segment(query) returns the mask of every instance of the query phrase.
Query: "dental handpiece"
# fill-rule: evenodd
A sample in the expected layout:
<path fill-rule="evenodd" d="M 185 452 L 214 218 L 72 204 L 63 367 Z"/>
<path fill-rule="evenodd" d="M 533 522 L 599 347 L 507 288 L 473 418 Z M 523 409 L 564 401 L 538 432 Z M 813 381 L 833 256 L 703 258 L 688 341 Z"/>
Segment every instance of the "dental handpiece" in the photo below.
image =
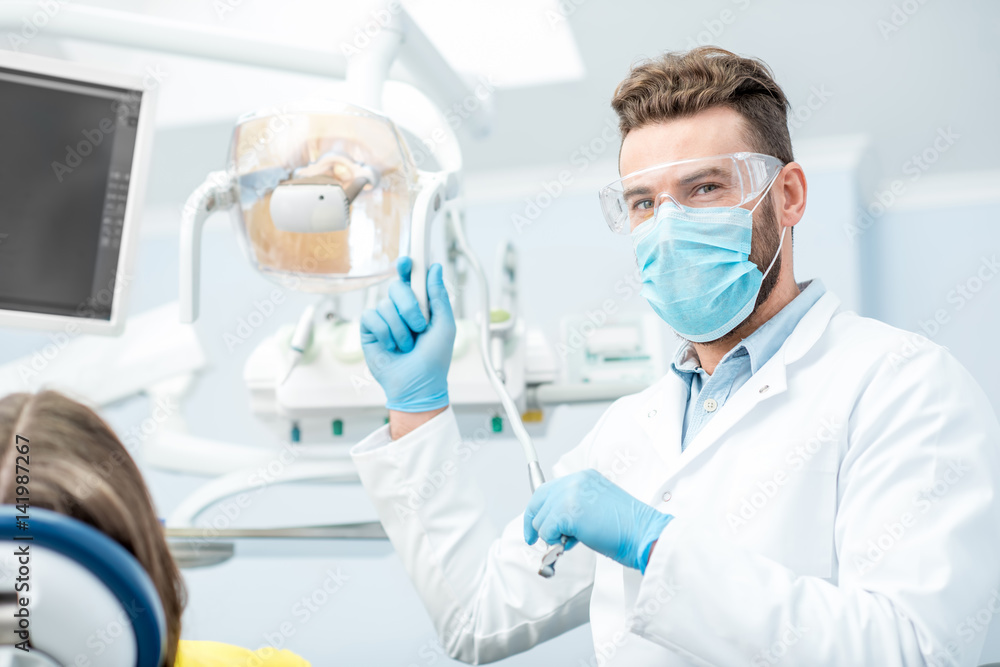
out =
<path fill-rule="evenodd" d="M 283 385 L 288 379 L 301 360 L 312 341 L 314 325 L 313 322 L 316 308 L 315 304 L 310 304 L 302 314 L 291 339 L 289 346 L 292 352 L 290 360 L 284 375 L 278 385 Z"/>
<path fill-rule="evenodd" d="M 543 556 L 538 573 L 545 578 L 551 578 L 555 573 L 555 565 L 556 561 L 565 551 L 565 547 L 569 538 L 563 534 L 560 543 L 553 545 Z"/>
<path fill-rule="evenodd" d="M 560 543 L 553 545 L 543 556 L 538 573 L 545 578 L 551 578 L 555 573 L 555 565 L 556 561 L 565 551 L 565 547 L 569 538 L 564 535 L 561 539 Z M 545 483 L 544 475 L 537 461 L 532 461 L 529 465 L 529 478 L 532 492 L 534 493 L 541 485 Z"/>

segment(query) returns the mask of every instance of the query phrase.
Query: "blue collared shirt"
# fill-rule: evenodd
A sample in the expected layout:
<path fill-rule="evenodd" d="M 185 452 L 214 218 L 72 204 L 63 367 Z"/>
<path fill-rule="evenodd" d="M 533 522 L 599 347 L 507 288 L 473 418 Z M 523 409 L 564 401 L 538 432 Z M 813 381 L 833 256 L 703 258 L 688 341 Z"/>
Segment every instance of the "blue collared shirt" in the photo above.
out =
<path fill-rule="evenodd" d="M 672 370 L 688 385 L 689 395 L 682 427 L 682 451 L 686 447 L 734 393 L 775 354 L 802 318 L 823 295 L 827 291 L 819 279 L 800 284 L 800 294 L 775 315 L 725 355 L 711 375 L 701 368 L 692 343 L 687 343 L 679 348 L 671 365 Z"/>

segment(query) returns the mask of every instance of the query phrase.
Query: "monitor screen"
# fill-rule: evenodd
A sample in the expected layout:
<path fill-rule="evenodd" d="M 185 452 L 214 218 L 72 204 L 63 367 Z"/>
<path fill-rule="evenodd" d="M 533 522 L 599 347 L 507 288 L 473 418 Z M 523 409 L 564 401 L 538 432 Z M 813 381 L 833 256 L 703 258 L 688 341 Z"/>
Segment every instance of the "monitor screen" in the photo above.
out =
<path fill-rule="evenodd" d="M 112 315 L 125 220 L 143 92 L 0 66 L 0 310 L 108 321 Z"/>

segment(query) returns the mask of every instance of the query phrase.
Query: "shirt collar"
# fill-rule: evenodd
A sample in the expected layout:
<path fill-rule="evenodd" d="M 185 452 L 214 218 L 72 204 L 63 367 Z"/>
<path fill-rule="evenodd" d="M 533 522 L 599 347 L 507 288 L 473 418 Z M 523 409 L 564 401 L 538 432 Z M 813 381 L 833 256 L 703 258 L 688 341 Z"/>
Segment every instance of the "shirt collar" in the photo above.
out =
<path fill-rule="evenodd" d="M 814 279 L 798 284 L 800 293 L 780 311 L 732 349 L 720 361 L 720 365 L 730 359 L 749 355 L 751 374 L 755 373 L 774 355 L 804 316 L 826 292 L 825 287 L 820 279 Z M 700 371 L 700 363 L 692 343 L 685 342 L 678 348 L 671 366 L 672 370 L 684 380 L 690 382 L 691 376 Z"/>

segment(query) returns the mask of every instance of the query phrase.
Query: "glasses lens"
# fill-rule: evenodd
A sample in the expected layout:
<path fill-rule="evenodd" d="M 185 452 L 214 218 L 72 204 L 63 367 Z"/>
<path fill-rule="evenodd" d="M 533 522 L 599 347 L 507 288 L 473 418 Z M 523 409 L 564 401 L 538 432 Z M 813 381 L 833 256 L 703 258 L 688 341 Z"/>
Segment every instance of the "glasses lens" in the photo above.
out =
<path fill-rule="evenodd" d="M 636 172 L 606 187 L 602 192 L 602 203 L 612 229 L 621 233 L 628 233 L 654 216 L 661 205 L 696 208 L 719 207 L 729 208 L 741 205 L 759 194 L 781 166 L 780 160 L 767 156 L 745 153 L 672 163 Z"/>

